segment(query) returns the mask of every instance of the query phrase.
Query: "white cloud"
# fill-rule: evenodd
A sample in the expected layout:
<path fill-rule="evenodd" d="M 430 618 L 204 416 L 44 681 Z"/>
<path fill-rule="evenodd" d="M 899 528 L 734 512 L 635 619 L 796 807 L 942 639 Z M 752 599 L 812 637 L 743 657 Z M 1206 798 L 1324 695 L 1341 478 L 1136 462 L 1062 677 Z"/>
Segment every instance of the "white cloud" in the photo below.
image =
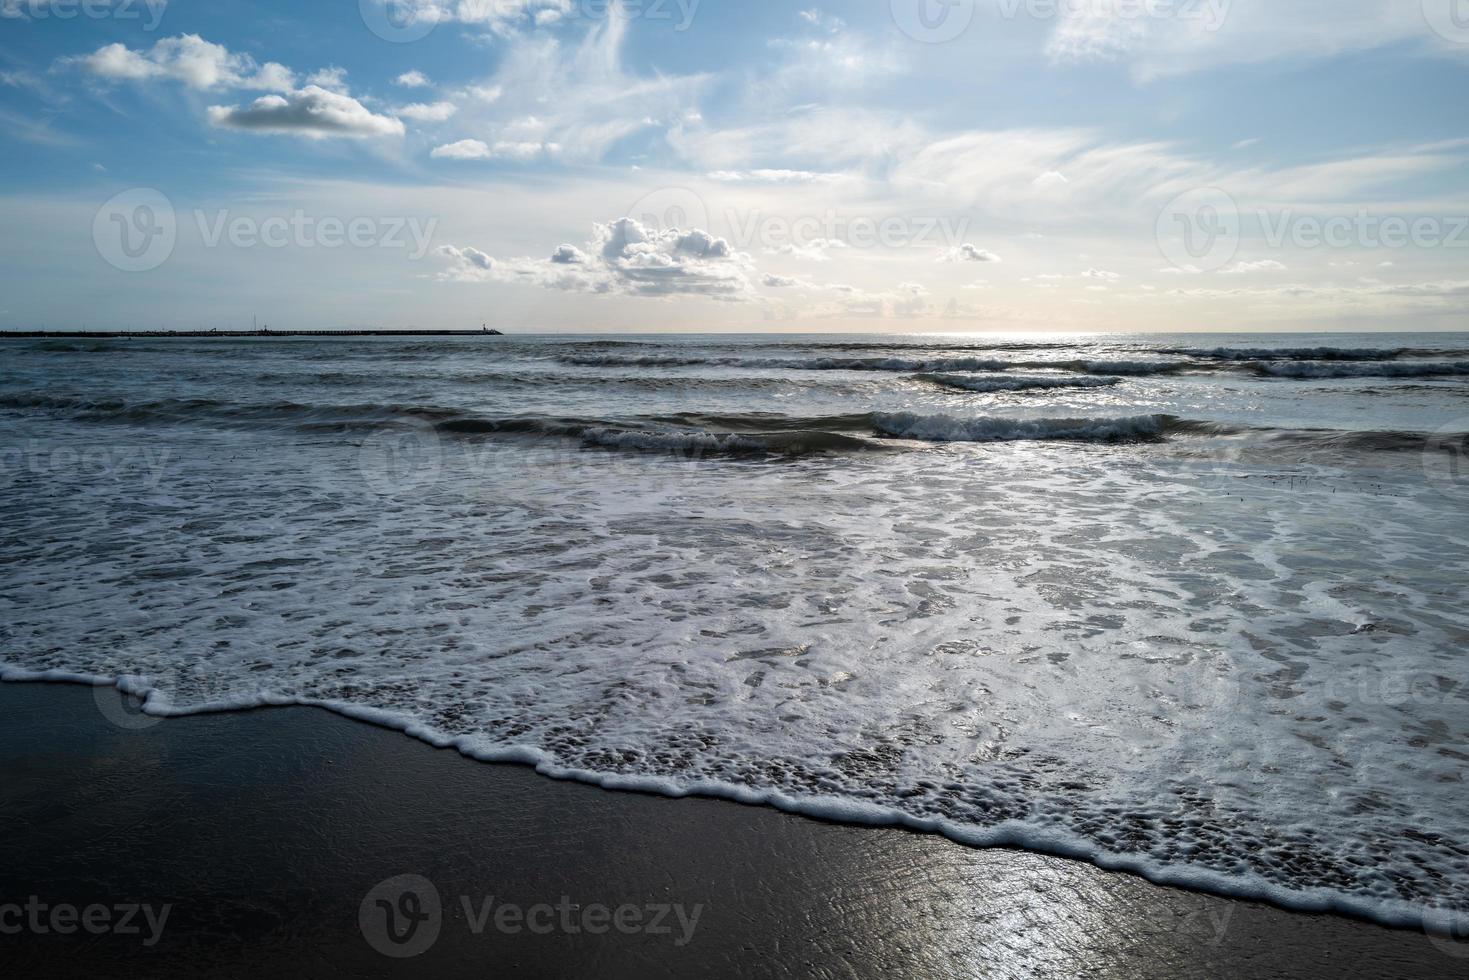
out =
<path fill-rule="evenodd" d="M 692 111 L 709 76 L 656 74 L 644 77 L 631 74 L 622 66 L 621 49 L 630 19 L 624 15 L 598 18 L 578 43 L 564 43 L 560 37 L 541 34 L 521 35 L 506 49 L 493 75 L 479 79 L 456 94 L 461 110 L 458 121 L 465 134 L 491 146 L 495 156 L 528 159 L 549 151 L 570 162 L 596 162 L 634 134 L 653 134 L 681 123 Z M 497 6 L 517 8 L 519 17 L 525 4 L 500 0 Z M 505 17 L 484 12 L 495 23 L 504 23 Z"/>
<path fill-rule="evenodd" d="M 499 141 L 492 145 L 476 139 L 464 139 L 456 142 L 435 147 L 429 155 L 433 158 L 438 158 L 465 161 L 472 160 L 503 160 L 526 161 L 544 155 L 557 153 L 560 148 L 556 143 Z"/>
<path fill-rule="evenodd" d="M 485 160 L 493 158 L 490 147 L 482 141 L 471 139 L 464 139 L 453 143 L 441 145 L 432 149 L 430 157 L 457 160 Z"/>
<path fill-rule="evenodd" d="M 346 69 L 335 66 L 331 66 L 312 73 L 307 79 L 307 84 L 341 94 L 345 94 L 348 90 L 346 80 Z"/>
<path fill-rule="evenodd" d="M 784 169 L 755 169 L 748 171 L 736 171 L 724 170 L 709 172 L 708 177 L 713 180 L 725 183 L 754 183 L 761 184 L 831 182 L 840 179 L 841 174 Z"/>
<path fill-rule="evenodd" d="M 1279 261 L 1267 259 L 1252 262 L 1240 261 L 1230 266 L 1220 270 L 1220 274 L 1245 274 L 1254 272 L 1273 271 L 1284 271 L 1287 267 Z"/>
<path fill-rule="evenodd" d="M 261 97 L 247 107 L 211 106 L 208 110 L 209 122 L 218 127 L 273 133 L 288 133 L 314 138 L 336 136 L 353 137 L 402 136 L 404 125 L 395 118 L 375 114 L 349 96 L 309 85 L 302 89 L 284 96 L 274 94 Z"/>
<path fill-rule="evenodd" d="M 1109 282 L 1115 281 L 1121 278 L 1119 274 L 1109 271 L 1091 268 L 1080 274 L 1082 278 L 1098 280 Z"/>
<path fill-rule="evenodd" d="M 941 256 L 941 261 L 950 262 L 972 262 L 997 263 L 1002 260 L 997 254 L 987 249 L 980 248 L 970 243 L 964 243 L 944 251 Z"/>
<path fill-rule="evenodd" d="M 816 238 L 796 243 L 786 243 L 765 249 L 766 254 L 784 256 L 806 261 L 825 262 L 830 261 L 829 251 L 849 248 L 847 243 L 838 239 Z"/>
<path fill-rule="evenodd" d="M 158 40 L 150 49 L 133 50 L 119 43 L 105 45 L 89 55 L 63 60 L 79 64 L 94 76 L 110 81 L 140 81 L 152 79 L 169 79 L 179 81 L 192 89 L 205 90 L 221 87 L 272 90 L 289 89 L 293 84 L 293 73 L 273 61 L 260 66 L 248 55 L 231 52 L 223 46 L 206 41 L 198 35 L 186 34 Z"/>
<path fill-rule="evenodd" d="M 1237 64 L 1248 64 L 1283 58 L 1326 57 L 1406 42 L 1448 50 L 1452 47 L 1428 29 L 1421 0 L 1203 0 L 1159 6 L 1167 13 L 1150 13 L 1146 4 L 1114 2 L 1061 5 L 1062 14 L 1046 49 L 1053 60 L 1061 62 L 1120 61 L 1129 64 L 1134 74 L 1143 80 Z"/>
<path fill-rule="evenodd" d="M 734 251 L 727 241 L 697 229 L 686 230 L 649 228 L 632 218 L 621 218 L 607 224 L 594 224 L 593 237 L 584 250 L 568 245 L 558 246 L 547 260 L 521 259 L 498 262 L 478 250 L 446 246 L 436 252 L 450 267 L 440 278 L 448 281 L 483 281 L 516 282 L 569 291 L 649 297 L 695 296 L 725 301 L 741 301 L 753 298 L 748 257 Z"/>
<path fill-rule="evenodd" d="M 412 88 L 419 87 L 427 87 L 432 84 L 428 76 L 422 72 L 417 70 L 411 70 L 396 76 L 395 83 L 400 86 Z"/>
<path fill-rule="evenodd" d="M 441 101 L 433 103 L 414 103 L 402 106 L 393 111 L 399 117 L 422 122 L 441 122 L 451 118 L 459 109 L 454 103 Z"/>

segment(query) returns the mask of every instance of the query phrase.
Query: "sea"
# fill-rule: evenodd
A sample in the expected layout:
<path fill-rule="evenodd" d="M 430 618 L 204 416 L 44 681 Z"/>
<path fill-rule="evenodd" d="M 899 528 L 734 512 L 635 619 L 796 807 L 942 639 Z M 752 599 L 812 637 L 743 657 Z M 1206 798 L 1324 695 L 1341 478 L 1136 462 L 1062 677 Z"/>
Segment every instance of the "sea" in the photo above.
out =
<path fill-rule="evenodd" d="M 906 826 L 974 846 L 1010 846 L 1077 858 L 1165 883 L 1403 925 L 1464 929 L 1469 901 L 1469 333 L 1317 335 L 718 335 L 0 339 L 0 676 L 118 686 L 136 698 L 116 724 L 143 728 L 171 715 L 285 704 L 318 705 L 486 760 L 532 764 L 546 775 L 663 794 L 717 796 L 845 822 Z"/>

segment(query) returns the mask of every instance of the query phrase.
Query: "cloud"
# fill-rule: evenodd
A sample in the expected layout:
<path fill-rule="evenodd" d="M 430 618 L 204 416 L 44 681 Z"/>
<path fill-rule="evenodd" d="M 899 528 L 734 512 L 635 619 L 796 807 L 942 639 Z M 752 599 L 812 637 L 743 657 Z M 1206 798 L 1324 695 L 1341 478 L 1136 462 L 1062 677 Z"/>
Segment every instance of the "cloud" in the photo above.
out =
<path fill-rule="evenodd" d="M 812 284 L 799 278 L 770 274 L 764 274 L 761 279 L 761 284 L 769 288 L 813 288 Z"/>
<path fill-rule="evenodd" d="M 550 153 L 569 162 L 597 162 L 632 138 L 654 137 L 687 119 L 709 79 L 708 75 L 632 74 L 623 67 L 621 53 L 630 18 L 623 14 L 596 18 L 578 42 L 540 33 L 519 35 L 506 47 L 492 75 L 477 80 L 454 94 L 461 107 L 458 123 L 465 135 L 492 147 L 488 158 L 531 159 Z M 530 8 L 568 10 L 571 1 L 553 6 L 524 4 L 516 0 L 483 0 L 481 13 L 468 13 L 462 3 L 455 14 L 459 19 L 500 25 L 522 18 Z"/>
<path fill-rule="evenodd" d="M 218 127 L 273 133 L 286 133 L 318 138 L 334 136 L 359 137 L 402 136 L 404 125 L 395 118 L 375 114 L 349 96 L 309 85 L 287 95 L 264 95 L 247 107 L 211 106 L 208 110 L 209 122 Z"/>
<path fill-rule="evenodd" d="M 781 169 L 756 169 L 749 171 L 734 171 L 724 170 L 709 172 L 708 177 L 713 180 L 728 183 L 757 183 L 761 184 L 830 182 L 840 179 L 841 174 Z"/>
<path fill-rule="evenodd" d="M 402 106 L 393 111 L 396 116 L 422 122 L 441 122 L 451 118 L 459 109 L 454 103 L 441 101 L 433 103 L 414 103 Z"/>
<path fill-rule="evenodd" d="M 1062 16 L 1050 38 L 1046 52 L 1056 62 L 1125 62 L 1140 80 L 1284 58 L 1326 57 L 1406 42 L 1446 48 L 1450 46 L 1437 40 L 1424 22 L 1424 5 L 1418 0 L 1253 0 L 1202 0 L 1161 5 L 1155 14 L 1146 4 L 1113 2 L 1062 5 Z"/>
<path fill-rule="evenodd" d="M 504 160 L 527 161 L 543 155 L 558 153 L 560 146 L 553 143 L 500 141 L 492 145 L 476 139 L 464 139 L 456 142 L 435 147 L 429 155 L 433 158 L 438 158 L 465 161 L 472 160 Z"/>
<path fill-rule="evenodd" d="M 319 87 L 334 92 L 343 94 L 347 93 L 346 69 L 335 66 L 331 66 L 312 73 L 307 79 L 307 84 Z"/>
<path fill-rule="evenodd" d="M 958 246 L 948 249 L 941 255 L 941 261 L 952 262 L 973 262 L 996 263 L 1001 261 L 1000 257 L 993 252 L 986 249 L 981 249 L 970 243 L 964 243 Z"/>
<path fill-rule="evenodd" d="M 516 282 L 567 291 L 649 297 L 695 296 L 724 301 L 741 301 L 753 298 L 748 256 L 735 252 L 726 240 L 697 229 L 654 229 L 626 216 L 606 224 L 593 224 L 593 236 L 584 249 L 562 244 L 546 260 L 524 259 L 497 261 L 477 250 L 444 245 L 436 252 L 450 267 L 440 278 L 446 281 L 483 281 Z"/>
<path fill-rule="evenodd" d="M 1251 262 L 1241 261 L 1231 266 L 1220 270 L 1220 274 L 1242 274 L 1265 271 L 1284 271 L 1287 267 L 1278 261 L 1269 259 L 1265 259 Z"/>
<path fill-rule="evenodd" d="M 1122 278 L 1117 273 L 1094 268 L 1090 268 L 1079 275 L 1083 278 L 1112 282 Z"/>
<path fill-rule="evenodd" d="M 464 139 L 453 143 L 441 145 L 432 149 L 430 154 L 431 158 L 439 158 L 455 160 L 468 160 L 491 159 L 492 154 L 489 146 L 481 140 Z"/>
<path fill-rule="evenodd" d="M 429 78 L 423 72 L 416 70 L 411 70 L 396 76 L 395 83 L 400 86 L 412 88 L 419 87 L 427 87 L 432 84 Z"/>
<path fill-rule="evenodd" d="M 800 243 L 786 243 L 765 249 L 766 254 L 784 256 L 806 261 L 821 262 L 830 261 L 829 251 L 846 249 L 850 246 L 844 241 L 838 239 L 816 238 Z"/>
<path fill-rule="evenodd" d="M 166 79 L 180 81 L 188 87 L 199 90 L 218 88 L 249 88 L 265 90 L 289 90 L 294 83 L 291 71 L 273 61 L 260 66 L 248 55 L 231 52 L 223 46 L 206 41 L 198 35 L 187 34 L 158 40 L 150 49 L 133 50 L 120 43 L 107 44 L 88 55 L 63 60 L 64 63 L 75 63 L 96 77 L 115 82 Z"/>
<path fill-rule="evenodd" d="M 462 271 L 474 273 L 485 273 L 492 272 L 496 266 L 492 257 L 477 249 L 470 247 L 459 248 L 454 246 L 444 245 L 435 249 L 435 253 Z"/>

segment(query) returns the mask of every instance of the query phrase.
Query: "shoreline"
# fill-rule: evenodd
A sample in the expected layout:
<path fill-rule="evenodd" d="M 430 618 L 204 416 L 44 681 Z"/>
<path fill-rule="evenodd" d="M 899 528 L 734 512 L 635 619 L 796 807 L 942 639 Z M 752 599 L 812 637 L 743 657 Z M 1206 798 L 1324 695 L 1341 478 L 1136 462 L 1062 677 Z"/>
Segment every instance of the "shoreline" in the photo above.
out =
<path fill-rule="evenodd" d="M 200 855 L 188 849 L 155 867 L 150 856 L 173 845 L 154 823 L 222 845 L 226 866 L 332 880 L 316 888 L 311 932 L 367 973 L 389 975 L 407 965 L 463 968 L 488 943 L 557 970 L 572 969 L 590 945 L 624 968 L 674 973 L 736 965 L 772 933 L 811 954 L 804 964 L 843 963 L 849 976 L 897 970 L 947 972 L 931 951 L 891 942 L 913 907 L 925 909 L 937 945 L 994 971 L 1013 958 L 1013 929 L 976 941 L 975 926 L 1024 911 L 1024 934 L 1066 950 L 1076 923 L 1100 915 L 1125 936 L 1146 936 L 1125 958 L 1142 975 L 1189 975 L 1191 963 L 1262 977 L 1308 953 L 1386 976 L 1439 976 L 1469 968 L 1469 945 L 1333 914 L 1289 911 L 1264 903 L 1163 886 L 1086 862 L 1007 848 L 972 849 L 927 832 L 843 823 L 705 797 L 611 791 L 563 778 L 546 778 L 526 764 L 484 763 L 333 711 L 281 706 L 161 718 L 135 713 L 114 688 L 57 682 L 0 684 L 0 756 L 15 776 L 0 793 L 0 816 L 8 826 L 0 851 L 4 895 L 66 893 L 71 874 L 118 895 L 188 893 Z M 558 943 L 448 929 L 458 918 L 445 908 L 445 936 L 419 959 L 387 959 L 366 943 L 355 912 L 373 883 L 412 873 L 462 891 L 537 896 L 679 896 L 706 907 L 697 938 L 683 947 L 619 934 Z M 181 899 L 174 933 L 147 951 L 151 970 L 171 971 L 170 948 L 189 961 L 210 943 L 201 922 L 233 922 L 219 895 Z M 263 822 L 279 827 L 263 850 L 218 839 L 221 828 Z M 211 892 L 251 894 L 215 872 L 219 856 L 206 849 Z M 807 974 L 798 957 L 782 966 L 762 959 L 760 972 Z M 71 814 L 59 824 L 24 821 L 30 809 Z M 62 937 L 31 936 L 19 943 L 40 955 Z M 341 837 L 358 842 L 340 852 L 311 844 Z M 122 852 L 97 853 L 96 842 L 125 841 Z M 446 855 L 478 858 L 440 869 Z M 88 947 L 117 953 L 117 943 L 95 942 Z M 847 928 L 851 915 L 871 928 Z"/>
<path fill-rule="evenodd" d="M 1025 839 L 1031 827 L 1005 824 L 980 828 L 915 817 L 907 813 L 840 798 L 813 800 L 793 798 L 779 792 L 719 783 L 674 789 L 658 777 L 585 771 L 558 766 L 548 761 L 540 750 L 524 746 L 485 753 L 466 746 L 461 738 L 439 739 L 416 722 L 377 708 L 284 698 L 247 704 L 216 704 L 155 714 L 135 711 L 150 722 L 281 709 L 320 711 L 347 722 L 405 737 L 435 750 L 451 752 L 475 765 L 521 767 L 543 778 L 613 793 L 632 793 L 665 800 L 696 799 L 756 808 L 842 827 L 896 831 L 937 838 L 953 846 L 981 850 L 1001 849 L 1086 865 L 1109 874 L 1124 874 L 1160 888 L 1176 889 L 1219 900 L 1259 903 L 1289 914 L 1336 916 L 1387 930 L 1423 933 L 1430 914 L 1410 906 L 1371 909 L 1350 897 L 1325 889 L 1307 895 L 1258 878 L 1250 882 L 1205 869 L 1150 864 L 1147 858 L 1098 850 L 1085 839 Z M 130 700 L 145 701 L 154 689 L 136 685 L 120 687 L 114 679 L 61 671 L 33 672 L 0 664 L 0 692 L 7 685 L 56 685 L 111 690 Z M 1456 909 L 1443 921 L 1444 931 L 1457 936 L 1469 936 L 1469 910 Z"/>

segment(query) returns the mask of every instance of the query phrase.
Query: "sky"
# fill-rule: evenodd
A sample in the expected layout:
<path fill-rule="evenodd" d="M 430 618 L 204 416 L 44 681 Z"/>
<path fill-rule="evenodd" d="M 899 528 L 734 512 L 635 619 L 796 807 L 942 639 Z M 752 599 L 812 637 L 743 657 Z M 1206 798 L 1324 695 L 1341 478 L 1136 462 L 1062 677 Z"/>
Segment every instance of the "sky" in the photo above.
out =
<path fill-rule="evenodd" d="M 727 331 L 1030 332 L 1466 330 L 1469 313 L 1469 0 L 872 0 L 811 5 L 725 0 L 271 0 L 0 0 L 0 329 L 415 328 L 559 332 Z"/>

